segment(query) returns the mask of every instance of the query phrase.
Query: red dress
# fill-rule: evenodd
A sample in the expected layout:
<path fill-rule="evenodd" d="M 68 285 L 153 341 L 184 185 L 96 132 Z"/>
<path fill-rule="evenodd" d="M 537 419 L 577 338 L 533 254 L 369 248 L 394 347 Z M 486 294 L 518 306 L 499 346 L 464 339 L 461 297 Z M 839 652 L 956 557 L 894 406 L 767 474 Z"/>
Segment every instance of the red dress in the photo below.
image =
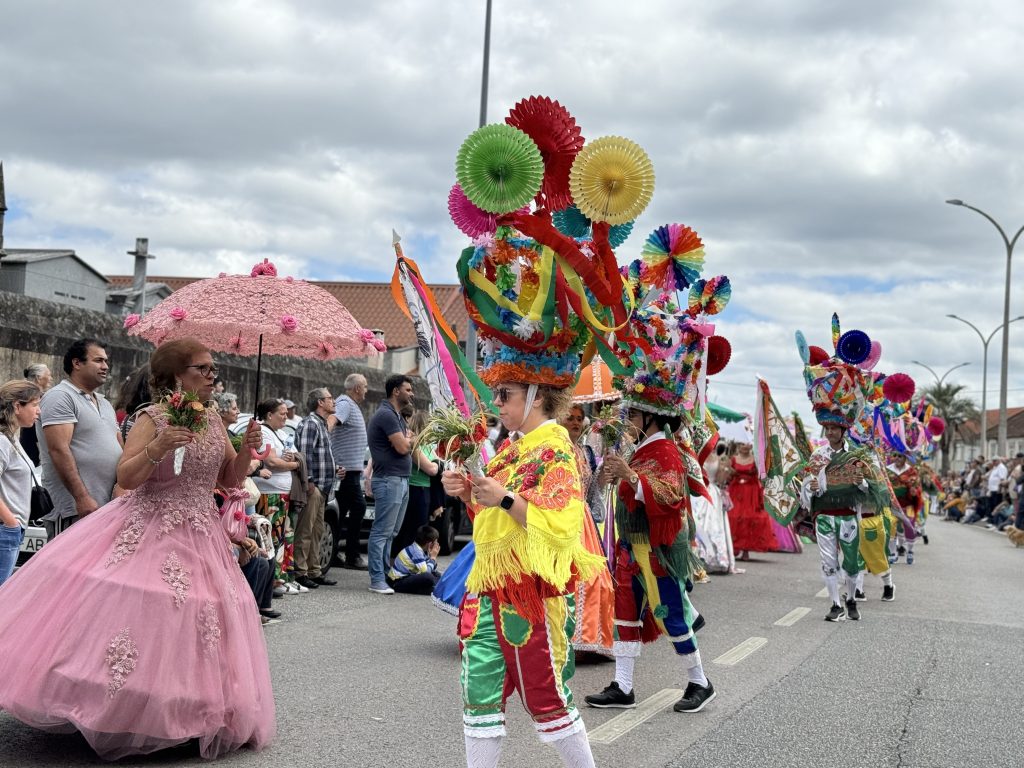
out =
<path fill-rule="evenodd" d="M 728 485 L 728 491 L 733 506 L 728 513 L 734 548 L 736 552 L 744 551 L 769 552 L 778 550 L 778 543 L 773 531 L 770 518 L 764 507 L 762 486 L 758 478 L 756 466 L 753 462 L 746 464 L 739 463 L 734 457 L 732 464 L 733 475 Z"/>

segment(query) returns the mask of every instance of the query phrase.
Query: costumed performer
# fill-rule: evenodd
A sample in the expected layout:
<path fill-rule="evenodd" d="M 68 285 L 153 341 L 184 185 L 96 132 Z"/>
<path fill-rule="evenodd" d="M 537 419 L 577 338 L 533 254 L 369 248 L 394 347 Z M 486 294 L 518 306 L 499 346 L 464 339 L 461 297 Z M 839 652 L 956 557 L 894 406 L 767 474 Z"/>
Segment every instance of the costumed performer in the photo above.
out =
<path fill-rule="evenodd" d="M 256 604 L 230 545 L 245 540 L 245 526 L 232 526 L 236 511 L 244 521 L 240 499 L 217 510 L 212 492 L 216 485 L 237 490 L 249 471 L 250 450 L 263 444 L 259 424 L 251 421 L 237 456 L 215 411 L 202 406 L 212 395 L 216 367 L 207 347 L 187 337 L 160 345 L 151 358 L 151 390 L 168 399 L 139 411 L 117 468 L 117 482 L 127 493 L 88 515 L 36 553 L 0 590 L 0 610 L 6 626 L 0 636 L 0 708 L 35 728 L 64 733 L 79 731 L 98 754 L 107 760 L 151 752 L 195 740 L 204 759 L 247 745 L 261 750 L 275 734 L 275 713 L 266 646 Z M 180 398 L 195 396 L 196 430 L 170 424 L 167 410 L 174 392 Z M 26 660 L 25 649 L 32 647 L 31 663 Z"/>
<path fill-rule="evenodd" d="M 894 541 L 895 549 L 890 548 L 890 563 L 898 562 L 899 557 L 905 554 L 907 566 L 914 564 L 914 547 L 917 532 L 916 527 L 921 513 L 922 501 L 922 485 L 919 472 L 907 459 L 903 453 L 894 451 L 890 456 L 890 461 L 886 468 L 896 497 L 909 523 L 902 520 L 897 521 L 896 535 Z"/>
<path fill-rule="evenodd" d="M 749 552 L 771 552 L 780 549 L 774 532 L 771 518 L 764 507 L 763 488 L 760 482 L 750 443 L 740 443 L 731 461 L 731 476 L 727 487 L 732 504 L 729 514 L 733 545 L 738 560 L 749 561 Z"/>

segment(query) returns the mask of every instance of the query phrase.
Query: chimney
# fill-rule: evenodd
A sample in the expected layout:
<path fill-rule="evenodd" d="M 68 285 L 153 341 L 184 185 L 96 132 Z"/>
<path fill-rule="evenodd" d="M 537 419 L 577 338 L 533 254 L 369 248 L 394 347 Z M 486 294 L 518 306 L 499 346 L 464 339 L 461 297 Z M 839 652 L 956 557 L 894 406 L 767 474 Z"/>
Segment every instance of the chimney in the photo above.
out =
<path fill-rule="evenodd" d="M 146 284 L 147 272 L 147 261 L 156 257 L 148 253 L 148 238 L 137 238 L 134 251 L 126 252 L 135 257 L 132 291 L 125 301 L 124 310 L 126 314 L 136 311 L 141 315 L 145 313 Z"/>

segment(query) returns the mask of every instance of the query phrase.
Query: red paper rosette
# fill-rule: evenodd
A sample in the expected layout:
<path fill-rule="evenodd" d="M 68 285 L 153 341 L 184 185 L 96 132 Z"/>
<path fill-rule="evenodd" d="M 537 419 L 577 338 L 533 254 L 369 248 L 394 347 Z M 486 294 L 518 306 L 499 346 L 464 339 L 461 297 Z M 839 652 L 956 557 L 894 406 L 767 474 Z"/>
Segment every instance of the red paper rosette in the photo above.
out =
<path fill-rule="evenodd" d="M 573 203 L 569 188 L 569 175 L 574 159 L 584 144 L 580 129 L 572 115 L 557 101 L 548 97 L 532 96 L 517 103 L 510 112 L 505 122 L 527 134 L 535 142 L 541 153 L 544 165 L 544 175 L 541 189 L 536 198 L 537 205 L 552 210 L 561 210 Z"/>
<path fill-rule="evenodd" d="M 731 357 L 731 345 L 725 337 L 717 336 L 712 336 L 707 339 L 707 353 L 706 372 L 709 377 L 722 371 L 728 363 Z"/>
<path fill-rule="evenodd" d="M 928 432 L 934 437 L 939 437 L 944 433 L 946 426 L 945 421 L 939 417 L 933 417 L 928 421 L 927 428 Z"/>
<path fill-rule="evenodd" d="M 822 365 L 828 362 L 830 358 L 830 356 L 827 351 L 820 347 L 815 345 L 809 345 L 809 365 Z"/>
<path fill-rule="evenodd" d="M 913 396 L 916 388 L 913 380 L 909 375 L 902 373 L 893 373 L 887 377 L 883 383 L 883 395 L 892 403 L 903 403 L 909 401 Z"/>

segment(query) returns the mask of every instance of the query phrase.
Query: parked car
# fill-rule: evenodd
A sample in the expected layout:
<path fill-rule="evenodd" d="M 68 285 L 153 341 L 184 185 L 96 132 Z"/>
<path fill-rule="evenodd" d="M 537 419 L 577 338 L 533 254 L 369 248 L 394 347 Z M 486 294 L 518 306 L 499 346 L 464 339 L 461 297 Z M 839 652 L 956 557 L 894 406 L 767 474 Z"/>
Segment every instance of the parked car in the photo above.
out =
<path fill-rule="evenodd" d="M 41 522 L 31 520 L 26 529 L 25 535 L 21 545 L 17 561 L 18 566 L 24 565 L 30 557 L 41 549 L 47 542 L 47 533 Z"/>

